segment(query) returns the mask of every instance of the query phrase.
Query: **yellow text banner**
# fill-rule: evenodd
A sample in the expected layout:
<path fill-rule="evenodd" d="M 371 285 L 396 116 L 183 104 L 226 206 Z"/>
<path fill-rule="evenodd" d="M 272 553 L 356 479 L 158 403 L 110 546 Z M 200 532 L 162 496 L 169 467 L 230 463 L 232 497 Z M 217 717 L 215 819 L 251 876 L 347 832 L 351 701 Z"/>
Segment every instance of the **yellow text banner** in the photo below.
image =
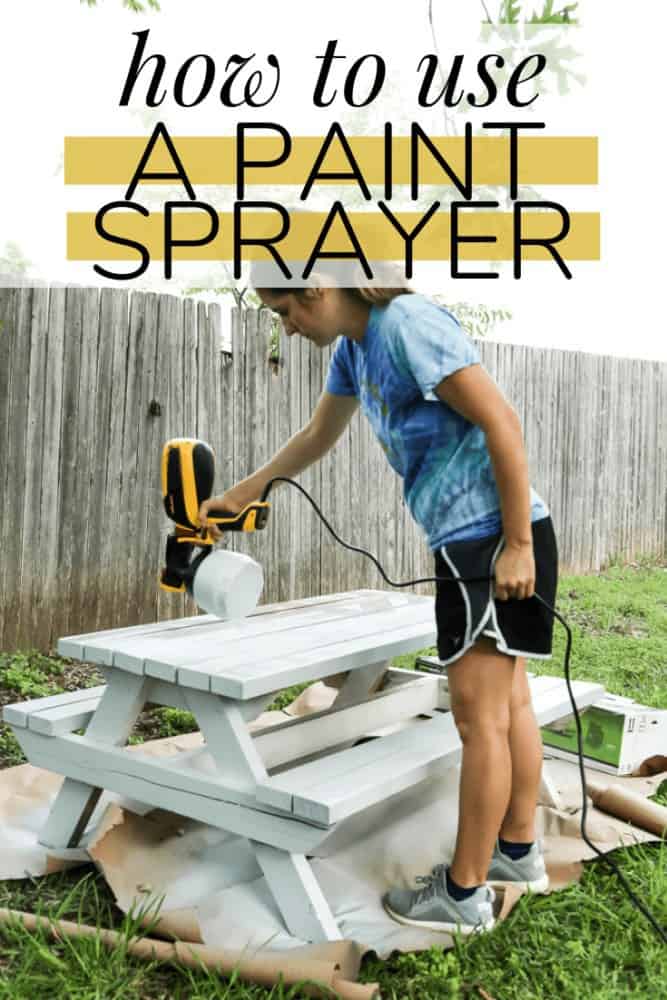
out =
<path fill-rule="evenodd" d="M 518 184 L 523 185 L 594 185 L 598 183 L 598 143 L 596 137 L 520 136 L 517 141 Z M 129 186 L 149 142 L 148 137 L 66 137 L 65 142 L 65 183 L 69 185 L 112 185 Z M 305 185 L 324 143 L 324 137 L 294 137 L 290 154 L 284 163 L 271 166 L 268 161 L 279 159 L 284 149 L 283 139 L 277 135 L 264 136 L 248 135 L 245 140 L 245 161 L 259 160 L 267 166 L 245 168 L 244 179 L 246 184 Z M 347 139 L 355 161 L 367 185 L 412 184 L 413 167 L 410 136 L 394 136 L 389 144 L 383 136 L 352 136 Z M 191 185 L 237 185 L 236 137 L 171 137 Z M 475 136 L 472 140 L 472 183 L 476 185 L 508 185 L 510 177 L 510 138 L 506 136 Z M 432 153 L 422 142 L 417 142 L 418 181 L 420 185 L 451 185 L 451 181 Z M 465 170 L 465 139 L 458 137 L 428 137 L 457 176 L 463 178 Z M 333 139 L 321 166 L 323 172 L 351 172 L 350 161 L 339 140 Z M 165 142 L 159 137 L 145 167 L 146 171 L 174 173 L 176 168 Z M 355 185 L 354 177 L 343 180 L 318 180 L 316 184 Z M 179 184 L 178 178 L 166 181 L 148 180 L 141 184 Z"/>
<path fill-rule="evenodd" d="M 504 261 L 516 259 L 515 225 L 517 209 L 512 212 L 499 212 L 467 208 L 459 213 L 458 256 L 464 260 Z M 195 261 L 233 260 L 239 238 L 261 240 L 280 232 L 281 218 L 271 213 L 246 211 L 240 214 L 240 224 L 236 227 L 233 213 L 218 213 L 219 232 L 210 242 L 194 246 L 172 246 L 173 260 Z M 83 261 L 136 261 L 140 254 L 136 248 L 112 242 L 95 231 L 95 213 L 69 213 L 67 217 L 67 259 Z M 391 222 L 379 212 L 350 212 L 347 217 L 368 260 L 404 260 L 406 252 L 406 242 Z M 109 212 L 104 219 L 104 230 L 118 239 L 132 240 L 146 248 L 152 260 L 163 260 L 165 248 L 165 216 L 161 211 L 145 216 L 125 210 Z M 570 214 L 570 231 L 554 248 L 564 260 L 600 260 L 600 217 L 598 213 L 579 212 Z M 289 232 L 274 246 L 284 260 L 304 260 L 310 257 L 327 220 L 325 213 L 304 213 L 291 216 Z M 414 241 L 414 259 L 425 261 L 449 260 L 451 256 L 451 214 L 444 209 L 434 214 Z M 558 211 L 533 209 L 525 202 L 520 215 L 520 234 L 523 239 L 544 240 L 554 239 L 561 231 L 563 221 Z M 172 220 L 172 242 L 204 240 L 211 231 L 211 218 L 203 211 L 175 211 Z M 331 227 L 321 250 L 338 253 L 353 251 L 353 244 L 338 218 Z M 521 246 L 520 258 L 524 260 L 554 260 L 546 246 Z M 242 246 L 242 260 L 267 259 L 270 255 L 264 246 Z M 419 213 L 396 214 L 398 222 L 409 234 L 424 216 Z M 495 237 L 496 242 L 466 243 L 465 237 Z"/>

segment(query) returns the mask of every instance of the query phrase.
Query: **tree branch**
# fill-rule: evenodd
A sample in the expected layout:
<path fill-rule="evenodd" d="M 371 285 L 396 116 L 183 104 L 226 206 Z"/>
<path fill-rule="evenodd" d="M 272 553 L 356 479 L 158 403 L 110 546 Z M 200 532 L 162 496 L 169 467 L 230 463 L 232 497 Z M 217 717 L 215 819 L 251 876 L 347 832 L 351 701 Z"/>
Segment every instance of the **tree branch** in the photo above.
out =
<path fill-rule="evenodd" d="M 488 10 L 485 0 L 480 0 L 482 6 L 486 16 L 488 22 L 492 24 L 493 22 Z"/>

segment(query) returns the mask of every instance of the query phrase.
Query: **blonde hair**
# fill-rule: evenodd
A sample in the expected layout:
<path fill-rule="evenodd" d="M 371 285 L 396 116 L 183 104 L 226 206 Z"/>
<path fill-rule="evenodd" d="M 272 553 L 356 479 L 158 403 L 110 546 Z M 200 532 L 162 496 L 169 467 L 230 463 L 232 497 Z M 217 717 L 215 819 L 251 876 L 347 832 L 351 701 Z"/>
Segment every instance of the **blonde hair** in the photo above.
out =
<path fill-rule="evenodd" d="M 278 268 L 273 264 L 254 262 L 251 271 L 251 282 L 258 293 L 265 292 L 273 296 L 280 296 L 291 293 L 300 298 L 306 297 L 317 288 L 326 285 L 337 288 L 356 300 L 371 305 L 384 306 L 400 295 L 413 293 L 399 268 L 391 262 L 376 262 L 375 271 L 378 286 L 363 286 L 364 275 L 357 269 L 352 271 L 339 271 L 340 262 L 336 260 L 325 260 L 320 263 L 317 269 L 303 286 L 289 281 L 280 284 L 274 280 L 279 276 Z M 274 279 L 266 281 L 267 277 Z"/>

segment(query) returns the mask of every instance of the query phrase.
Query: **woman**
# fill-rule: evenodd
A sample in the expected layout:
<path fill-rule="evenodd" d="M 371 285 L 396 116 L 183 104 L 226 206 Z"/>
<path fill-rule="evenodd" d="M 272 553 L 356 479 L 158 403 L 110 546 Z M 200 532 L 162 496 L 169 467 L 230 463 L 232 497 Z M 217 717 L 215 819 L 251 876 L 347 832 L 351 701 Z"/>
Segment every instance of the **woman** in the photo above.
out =
<path fill-rule="evenodd" d="M 295 477 L 334 446 L 360 403 L 393 468 L 403 477 L 406 502 L 435 556 L 435 577 L 495 577 L 495 584 L 436 584 L 437 649 L 440 661 L 447 669 L 451 708 L 462 743 L 459 820 L 455 852 L 450 865 L 437 865 L 417 890 L 392 889 L 383 900 L 388 913 L 400 922 L 449 932 L 458 927 L 462 933 L 493 927 L 493 884 L 513 883 L 540 893 L 549 887 L 540 842 L 535 840 L 535 814 L 542 767 L 542 742 L 530 699 L 524 657 L 550 658 L 553 618 L 533 596 L 535 590 L 553 607 L 556 599 L 557 547 L 548 508 L 530 485 L 520 419 L 481 364 L 476 346 L 446 309 L 406 288 L 375 289 L 316 287 L 296 290 L 257 288 L 263 303 L 281 316 L 287 337 L 298 333 L 322 349 L 337 340 L 323 393 L 310 420 L 265 466 L 201 508 L 200 519 L 205 524 L 209 510 L 223 506 L 236 512 L 258 497 L 271 476 Z"/>

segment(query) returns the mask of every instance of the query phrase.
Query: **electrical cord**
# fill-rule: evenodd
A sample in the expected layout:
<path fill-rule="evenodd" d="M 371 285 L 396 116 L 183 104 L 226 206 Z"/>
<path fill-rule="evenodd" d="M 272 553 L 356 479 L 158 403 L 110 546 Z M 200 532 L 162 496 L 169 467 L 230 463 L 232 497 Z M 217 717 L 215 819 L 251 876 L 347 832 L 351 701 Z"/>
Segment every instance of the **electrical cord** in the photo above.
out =
<path fill-rule="evenodd" d="M 570 684 L 570 656 L 572 641 L 571 629 L 560 614 L 535 591 L 534 595 L 547 610 L 556 617 L 566 630 L 566 642 L 564 666 L 566 684 L 573 711 L 577 734 L 577 749 L 582 792 L 581 836 L 584 841 L 605 863 L 611 867 L 634 905 L 647 919 L 663 942 L 667 944 L 667 934 L 650 911 L 638 898 L 630 887 L 617 865 L 610 857 L 599 850 L 589 838 L 585 828 L 587 813 L 587 793 L 583 759 L 582 732 L 579 714 Z M 365 555 L 373 562 L 386 582 L 394 588 L 400 588 L 433 582 L 456 583 L 490 582 L 494 580 L 494 576 L 463 578 L 431 577 L 403 582 L 395 582 L 389 579 L 378 560 L 366 550 L 349 544 L 342 540 L 331 526 L 315 501 L 301 485 L 288 477 L 276 476 L 267 482 L 261 497 L 262 503 L 266 500 L 275 482 L 286 482 L 297 488 L 311 504 L 319 517 L 335 540 L 346 549 Z"/>

